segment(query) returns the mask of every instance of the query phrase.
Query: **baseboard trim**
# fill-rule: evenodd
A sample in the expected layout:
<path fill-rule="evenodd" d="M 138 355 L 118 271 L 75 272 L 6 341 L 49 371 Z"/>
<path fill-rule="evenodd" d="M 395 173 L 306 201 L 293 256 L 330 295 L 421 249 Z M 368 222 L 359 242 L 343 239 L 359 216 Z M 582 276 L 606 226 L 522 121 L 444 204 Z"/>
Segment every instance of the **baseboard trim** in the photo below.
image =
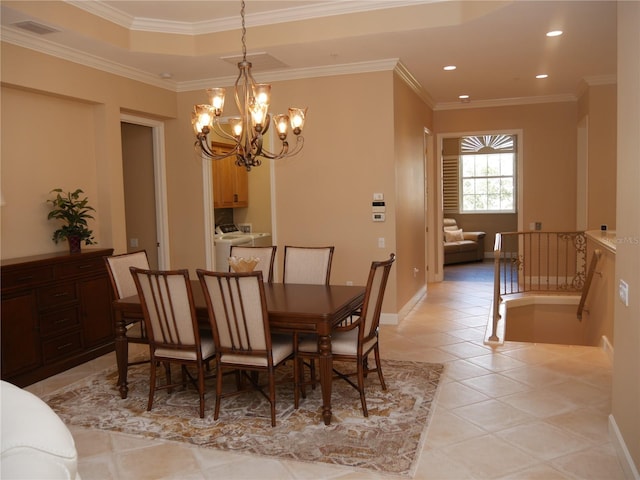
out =
<path fill-rule="evenodd" d="M 408 314 L 420 300 L 422 298 L 426 295 L 426 285 L 420 288 L 416 293 L 402 308 L 397 314 L 382 313 L 380 319 L 380 324 L 391 325 L 398 325 Z"/>
<path fill-rule="evenodd" d="M 602 340 L 601 347 L 609 359 L 611 363 L 612 364 L 613 364 L 614 356 L 614 348 L 613 346 L 607 337 L 603 335 Z"/>
<path fill-rule="evenodd" d="M 624 472 L 626 478 L 630 480 L 640 480 L 640 474 L 637 469 L 624 440 L 618 428 L 613 414 L 609 414 L 609 433 L 615 450 Z"/>

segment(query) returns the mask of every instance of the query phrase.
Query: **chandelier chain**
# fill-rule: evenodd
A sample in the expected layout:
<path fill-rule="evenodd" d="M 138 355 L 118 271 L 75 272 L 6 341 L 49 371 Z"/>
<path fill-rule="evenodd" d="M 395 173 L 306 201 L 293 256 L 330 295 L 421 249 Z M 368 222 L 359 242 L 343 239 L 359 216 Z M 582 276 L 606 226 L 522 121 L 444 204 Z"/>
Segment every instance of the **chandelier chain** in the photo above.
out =
<path fill-rule="evenodd" d="M 246 37 L 245 14 L 245 2 L 246 1 L 242 0 L 241 5 L 241 15 L 242 35 L 241 39 L 242 45 L 243 61 L 246 61 Z"/>

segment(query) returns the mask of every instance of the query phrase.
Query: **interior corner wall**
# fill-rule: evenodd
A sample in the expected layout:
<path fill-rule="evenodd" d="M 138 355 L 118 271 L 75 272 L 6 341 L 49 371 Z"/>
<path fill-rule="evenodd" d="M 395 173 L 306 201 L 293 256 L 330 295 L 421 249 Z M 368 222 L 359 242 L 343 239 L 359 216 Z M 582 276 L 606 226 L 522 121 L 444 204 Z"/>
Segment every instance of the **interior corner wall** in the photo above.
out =
<path fill-rule="evenodd" d="M 629 306 L 616 299 L 614 309 L 614 326 L 615 350 L 613 366 L 612 411 L 611 419 L 617 430 L 613 429 L 614 442 L 618 447 L 618 453 L 628 478 L 640 478 L 640 354 L 640 188 L 640 118 L 640 28 L 640 2 L 618 2 L 618 43 L 617 158 L 617 181 L 616 272 L 615 287 L 621 279 L 629 285 Z"/>
<path fill-rule="evenodd" d="M 394 146 L 396 189 L 396 222 L 395 231 L 397 260 L 394 268 L 397 280 L 397 306 L 402 309 L 424 288 L 426 281 L 426 225 L 427 213 L 425 176 L 426 172 L 424 133 L 425 128 L 432 129 L 432 111 L 410 86 L 395 74 L 393 91 L 394 127 Z"/>
<path fill-rule="evenodd" d="M 507 130 L 523 130 L 523 170 L 522 174 L 523 202 L 522 209 L 518 213 L 520 225 L 528 226 L 531 222 L 541 222 L 543 231 L 561 231 L 574 230 L 576 223 L 577 111 L 576 102 L 555 102 L 549 103 L 494 107 L 474 107 L 452 110 L 435 110 L 434 123 L 437 134 L 497 132 Z"/>

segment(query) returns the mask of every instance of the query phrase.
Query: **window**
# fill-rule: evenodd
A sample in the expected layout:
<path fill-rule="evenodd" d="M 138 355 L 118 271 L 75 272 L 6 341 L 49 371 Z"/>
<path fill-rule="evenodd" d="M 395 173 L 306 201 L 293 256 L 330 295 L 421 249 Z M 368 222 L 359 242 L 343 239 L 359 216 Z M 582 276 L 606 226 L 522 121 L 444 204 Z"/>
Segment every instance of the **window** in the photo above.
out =
<path fill-rule="evenodd" d="M 516 139 L 515 135 L 494 134 L 496 135 L 470 136 L 453 139 L 447 139 L 443 146 L 443 174 L 444 206 L 445 212 L 454 213 L 511 213 L 515 212 L 515 183 Z"/>

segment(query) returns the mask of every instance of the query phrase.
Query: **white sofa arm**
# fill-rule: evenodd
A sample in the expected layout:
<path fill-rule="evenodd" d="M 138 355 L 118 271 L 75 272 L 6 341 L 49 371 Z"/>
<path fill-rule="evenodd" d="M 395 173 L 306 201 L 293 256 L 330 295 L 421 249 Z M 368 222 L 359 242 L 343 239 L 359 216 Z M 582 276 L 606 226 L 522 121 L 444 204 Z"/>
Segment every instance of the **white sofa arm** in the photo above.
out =
<path fill-rule="evenodd" d="M 67 427 L 49 406 L 36 396 L 2 380 L 0 393 L 1 411 L 1 442 L 0 476 L 3 480 L 16 479 L 29 479 L 48 480 L 57 479 L 80 480 L 77 470 L 77 453 L 73 438 Z"/>

